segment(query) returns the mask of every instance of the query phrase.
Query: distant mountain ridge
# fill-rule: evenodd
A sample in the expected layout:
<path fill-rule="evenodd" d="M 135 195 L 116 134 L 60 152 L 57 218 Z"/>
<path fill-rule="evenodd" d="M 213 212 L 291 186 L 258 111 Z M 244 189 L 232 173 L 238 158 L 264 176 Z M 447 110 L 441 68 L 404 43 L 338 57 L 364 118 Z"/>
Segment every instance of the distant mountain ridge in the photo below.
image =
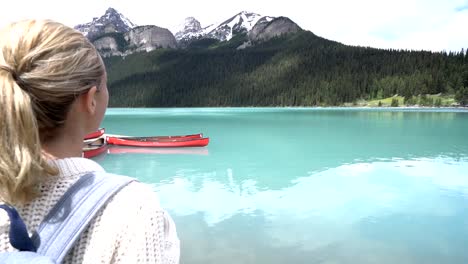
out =
<path fill-rule="evenodd" d="M 179 31 L 174 35 L 167 29 L 151 25 L 143 26 L 144 30 L 136 25 L 123 15 L 113 8 L 108 8 L 103 16 L 99 18 L 94 18 L 91 22 L 78 25 L 74 28 L 81 32 L 90 39 L 104 57 L 115 56 L 125 56 L 135 52 L 150 51 L 160 48 L 184 48 L 190 45 L 191 42 L 203 39 L 214 39 L 221 42 L 229 41 L 236 35 L 245 35 L 245 42 L 236 48 L 245 48 L 251 46 L 253 41 L 264 41 L 276 36 L 283 34 L 293 33 L 302 30 L 299 26 L 289 19 L 286 20 L 282 17 L 278 18 L 260 15 L 252 12 L 243 11 L 226 20 L 221 23 L 213 24 L 206 27 L 202 27 L 200 22 L 193 17 L 186 18 Z M 272 25 L 271 22 L 280 19 L 282 26 L 278 28 L 278 23 Z"/>
<path fill-rule="evenodd" d="M 215 24 L 208 27 L 203 30 L 202 34 L 206 37 L 217 39 L 221 41 L 228 41 L 236 34 L 242 33 L 246 33 L 252 29 L 255 24 L 262 16 L 258 14 L 245 11 L 243 11 L 221 23 L 217 25 Z"/>
<path fill-rule="evenodd" d="M 209 38 L 216 39 L 220 41 L 229 41 L 234 35 L 246 33 L 250 39 L 247 40 L 267 40 L 271 36 L 276 36 L 281 33 L 275 34 L 276 27 L 269 27 L 270 34 L 263 34 L 263 37 L 256 36 L 260 33 L 263 32 L 270 22 L 277 19 L 282 19 L 284 24 L 289 24 L 285 27 L 290 30 L 282 30 L 282 33 L 287 33 L 296 32 L 302 29 L 290 19 L 284 21 L 284 17 L 278 17 L 264 16 L 251 12 L 243 11 L 219 24 L 213 24 L 206 27 L 202 28 L 199 21 L 192 17 L 187 18 L 175 36 L 178 42 L 185 42 L 196 39 L 205 38 Z"/>
<path fill-rule="evenodd" d="M 92 39 L 98 36 L 106 33 L 117 32 L 124 33 L 137 26 L 137 25 L 131 22 L 130 20 L 113 8 L 108 8 L 103 16 L 99 18 L 95 17 L 93 21 L 75 26 L 75 30 L 76 29 L 81 32 L 90 39 Z"/>

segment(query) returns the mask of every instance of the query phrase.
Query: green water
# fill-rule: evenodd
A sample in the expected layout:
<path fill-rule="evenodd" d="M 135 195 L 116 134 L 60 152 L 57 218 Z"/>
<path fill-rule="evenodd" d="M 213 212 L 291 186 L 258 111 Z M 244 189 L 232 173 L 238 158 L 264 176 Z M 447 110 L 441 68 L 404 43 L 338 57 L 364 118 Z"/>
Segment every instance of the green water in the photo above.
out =
<path fill-rule="evenodd" d="M 348 109 L 316 109 L 250 108 L 200 109 L 108 109 L 103 125 L 108 133 L 145 136 L 152 135 L 181 135 L 201 132 L 211 140 L 206 148 L 161 149 L 109 148 L 109 154 L 94 158 L 110 172 L 129 175 L 151 184 L 159 194 L 163 207 L 167 209 L 175 220 L 182 245 L 181 263 L 461 263 L 468 263 L 468 112 L 454 110 Z"/>

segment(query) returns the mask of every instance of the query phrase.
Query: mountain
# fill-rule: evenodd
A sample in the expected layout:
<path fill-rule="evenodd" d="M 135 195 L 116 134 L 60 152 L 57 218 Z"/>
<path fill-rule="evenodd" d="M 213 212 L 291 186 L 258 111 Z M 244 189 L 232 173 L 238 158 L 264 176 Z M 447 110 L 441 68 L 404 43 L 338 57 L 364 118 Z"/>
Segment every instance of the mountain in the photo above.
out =
<path fill-rule="evenodd" d="M 123 33 L 127 32 L 137 25 L 133 23 L 127 18 L 116 10 L 112 8 L 108 8 L 103 16 L 99 18 L 93 18 L 93 21 L 88 23 L 82 24 L 75 26 L 75 29 L 81 32 L 91 40 L 101 35 L 108 33 L 115 33 L 113 32 Z"/>
<path fill-rule="evenodd" d="M 203 39 L 214 39 L 221 42 L 225 42 L 229 41 L 236 36 L 241 36 L 244 40 L 241 39 L 228 45 L 228 46 L 239 49 L 243 49 L 251 46 L 255 43 L 266 41 L 270 39 L 284 34 L 295 33 L 302 30 L 299 26 L 287 17 L 278 17 L 264 16 L 251 12 L 243 11 L 223 22 L 218 24 L 213 24 L 209 26 L 202 28 L 199 21 L 192 17 L 187 18 L 181 26 L 175 35 L 180 47 L 184 48 L 189 47 L 194 47 L 206 46 L 206 44 L 213 44 L 213 41 L 206 41 Z M 242 37 L 244 34 L 248 37 Z M 238 41 L 240 42 L 236 45 Z"/>
<path fill-rule="evenodd" d="M 178 30 L 175 35 L 176 40 L 181 41 L 179 40 L 184 40 L 188 39 L 197 38 L 202 35 L 202 28 L 200 22 L 193 17 L 189 17 L 185 19 L 184 23 L 180 25 Z"/>
<path fill-rule="evenodd" d="M 116 56 L 125 56 L 136 52 L 140 52 L 144 51 L 148 52 L 160 48 L 177 48 L 177 42 L 175 38 L 168 29 L 163 28 L 152 25 L 141 26 L 137 26 L 116 10 L 112 8 L 108 8 L 103 16 L 99 18 L 94 18 L 93 21 L 85 24 L 77 25 L 75 28 L 84 34 L 92 42 L 103 57 Z"/>
<path fill-rule="evenodd" d="M 205 29 L 206 35 L 208 37 L 217 39 L 221 41 L 227 41 L 231 39 L 234 35 L 242 33 L 246 33 L 250 31 L 254 26 L 262 17 L 261 15 L 254 13 L 244 11 L 239 13 L 227 20 L 221 23 L 213 29 L 209 28 Z"/>
<path fill-rule="evenodd" d="M 199 21 L 192 17 L 187 18 L 175 36 L 178 41 L 186 41 L 191 39 L 210 38 L 217 39 L 220 41 L 228 41 L 237 34 L 244 33 L 248 33 L 254 26 L 262 17 L 261 15 L 251 12 L 243 11 L 221 23 L 217 24 L 213 24 L 206 27 L 202 28 Z"/>
<path fill-rule="evenodd" d="M 289 19 L 284 17 L 279 18 L 264 16 L 251 12 L 243 11 L 224 21 L 224 22 L 202 27 L 200 22 L 193 17 L 187 17 L 174 36 L 170 31 L 164 28 L 153 25 L 137 26 L 127 18 L 116 10 L 112 8 L 108 8 L 103 16 L 94 19 L 88 23 L 77 25 L 75 28 L 84 34 L 96 47 L 103 57 L 113 56 L 125 56 L 135 52 L 150 51 L 160 48 L 204 48 L 215 45 L 219 42 L 224 42 L 224 46 L 228 48 L 240 49 L 249 47 L 259 42 L 284 34 L 297 32 L 301 28 Z M 235 42 L 226 43 L 238 35 Z"/>

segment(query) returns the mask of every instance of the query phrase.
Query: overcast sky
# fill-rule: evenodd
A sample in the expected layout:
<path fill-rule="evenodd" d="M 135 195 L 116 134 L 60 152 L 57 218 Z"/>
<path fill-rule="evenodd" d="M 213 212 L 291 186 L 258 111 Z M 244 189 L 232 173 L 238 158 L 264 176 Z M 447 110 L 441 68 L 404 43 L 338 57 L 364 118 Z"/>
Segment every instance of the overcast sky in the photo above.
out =
<path fill-rule="evenodd" d="M 235 0 L 231 1 L 205 0 L 194 1 L 184 0 L 145 1 L 141 0 L 79 0 L 74 1 L 54 0 L 45 0 L 13 1 L 2 1 L 1 7 L 0 28 L 10 22 L 28 18 L 49 18 L 71 26 L 91 21 L 93 17 L 102 16 L 108 7 L 113 7 L 137 25 L 151 24 L 167 28 L 173 31 L 190 15 L 201 21 L 202 26 L 224 21 L 243 10 L 271 16 L 287 16 L 304 29 L 311 31 L 317 35 L 346 44 L 386 48 L 442 51 L 459 51 L 463 48 L 468 48 L 468 0 L 319 0 L 281 0 Z"/>

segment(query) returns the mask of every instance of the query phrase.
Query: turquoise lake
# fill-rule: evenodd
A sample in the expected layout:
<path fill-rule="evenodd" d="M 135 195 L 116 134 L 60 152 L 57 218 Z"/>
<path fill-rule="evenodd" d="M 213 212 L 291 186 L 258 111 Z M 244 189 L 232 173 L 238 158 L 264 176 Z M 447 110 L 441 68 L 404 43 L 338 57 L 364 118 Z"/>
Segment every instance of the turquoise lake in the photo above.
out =
<path fill-rule="evenodd" d="M 139 136 L 162 135 L 180 135 L 201 133 L 210 138 L 210 144 L 205 148 L 145 149 L 110 147 L 107 154 L 95 158 L 107 171 L 132 176 L 152 185 L 158 193 L 163 207 L 168 210 L 176 223 L 181 245 L 181 264 L 218 263 L 381 263 L 451 263 L 468 264 L 468 111 L 445 109 L 242 108 L 202 108 L 174 109 L 108 109 L 103 125 L 107 133 Z"/>

